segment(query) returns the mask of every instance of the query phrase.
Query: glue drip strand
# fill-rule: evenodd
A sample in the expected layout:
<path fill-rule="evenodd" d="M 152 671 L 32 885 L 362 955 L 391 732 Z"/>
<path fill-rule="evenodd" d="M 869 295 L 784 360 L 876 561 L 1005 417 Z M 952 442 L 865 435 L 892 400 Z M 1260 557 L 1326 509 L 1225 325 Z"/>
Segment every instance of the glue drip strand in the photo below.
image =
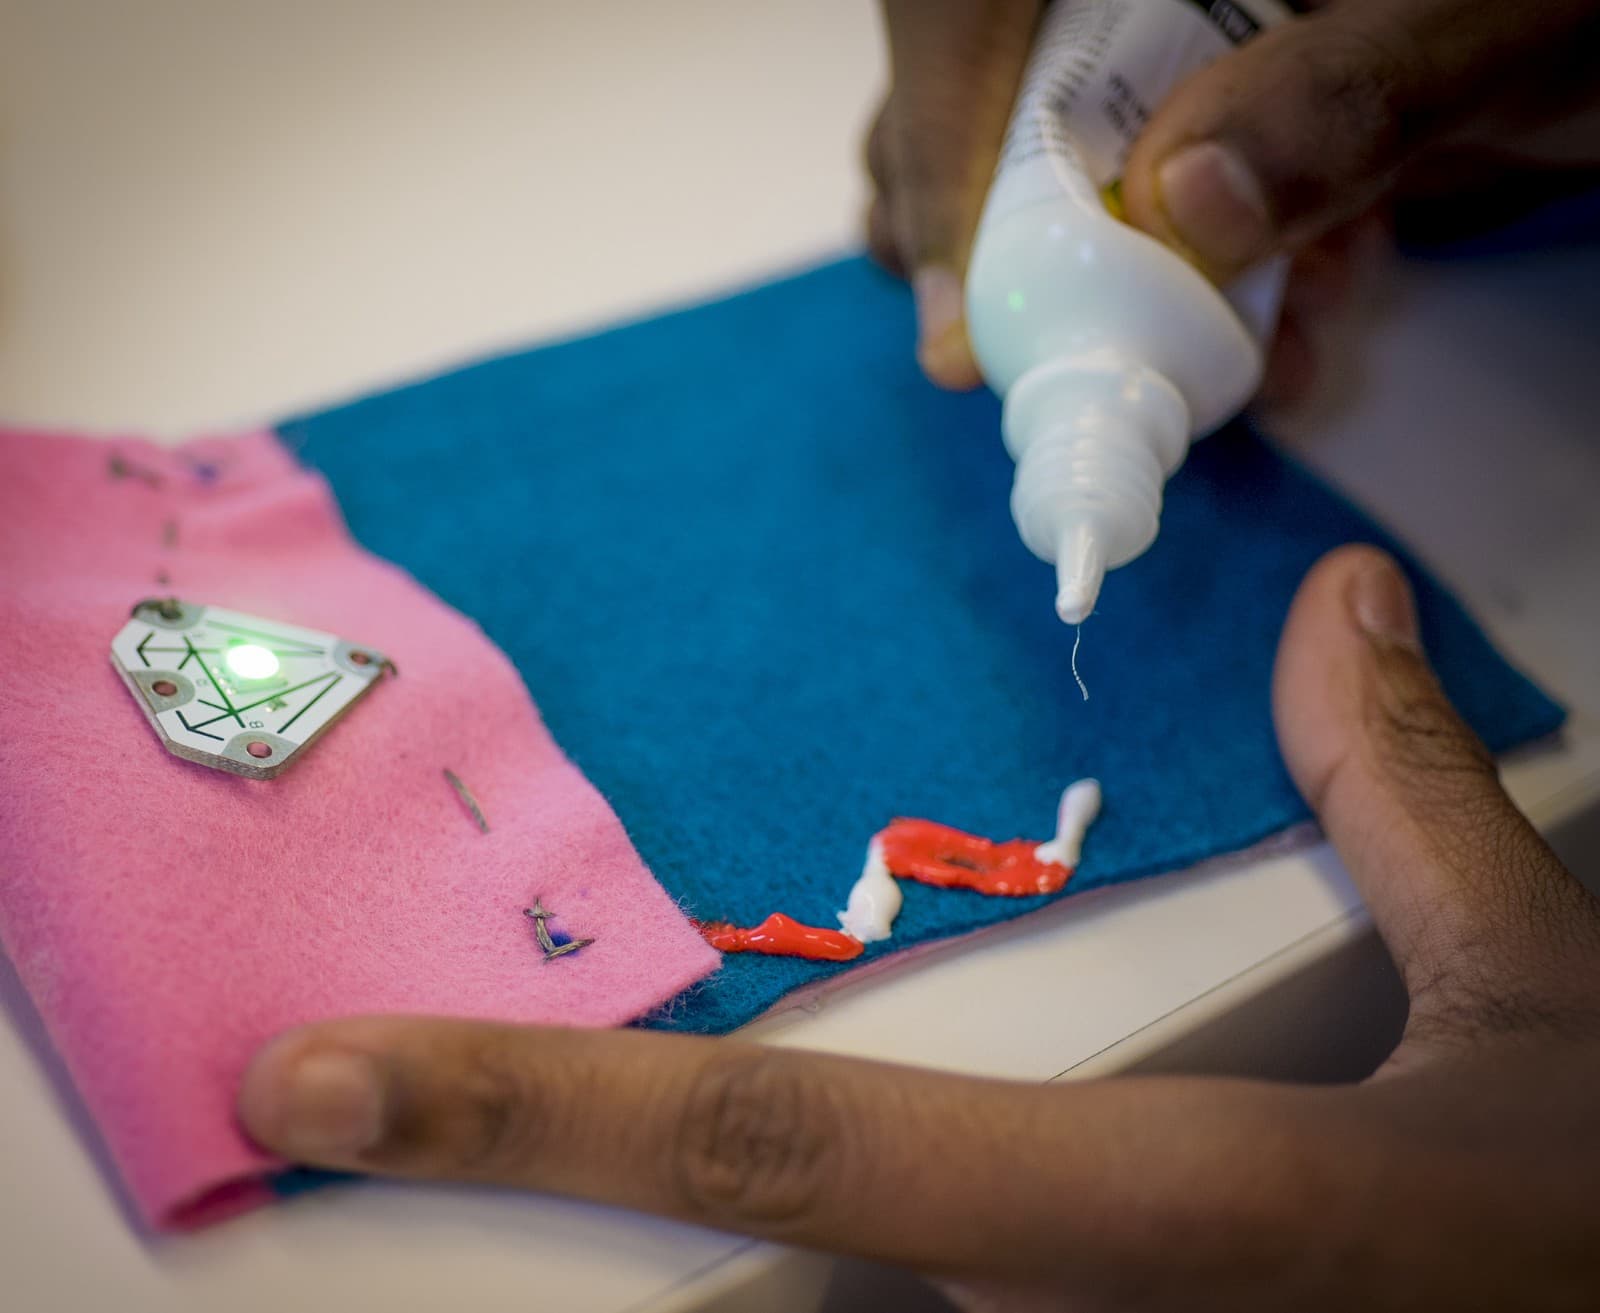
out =
<path fill-rule="evenodd" d="M 1080 624 L 1076 627 L 1074 641 L 1071 654 L 1071 671 L 1084 701 L 1089 700 L 1089 695 L 1084 681 L 1078 671 L 1077 662 L 1078 653 L 1082 635 L 1082 625 Z"/>
<path fill-rule="evenodd" d="M 696 929 L 710 945 L 724 953 L 749 952 L 830 961 L 848 961 L 860 956 L 864 949 L 862 942 L 839 931 L 805 925 L 775 911 L 756 927 L 746 928 L 723 922 L 695 922 Z"/>

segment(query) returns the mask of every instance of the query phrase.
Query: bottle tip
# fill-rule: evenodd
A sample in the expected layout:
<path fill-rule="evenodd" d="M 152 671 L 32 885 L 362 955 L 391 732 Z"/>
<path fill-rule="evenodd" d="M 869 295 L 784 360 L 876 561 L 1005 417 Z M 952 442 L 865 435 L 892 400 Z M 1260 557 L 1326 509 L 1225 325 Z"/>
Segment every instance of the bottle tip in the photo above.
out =
<path fill-rule="evenodd" d="M 1082 624 L 1092 612 L 1098 593 L 1083 587 L 1059 590 L 1056 600 L 1056 611 L 1059 618 L 1066 624 Z"/>
<path fill-rule="evenodd" d="M 1105 574 L 1105 556 L 1092 522 L 1080 521 L 1061 533 L 1056 560 L 1058 589 L 1056 599 L 1056 611 L 1060 619 L 1067 624 L 1082 624 L 1093 611 Z"/>

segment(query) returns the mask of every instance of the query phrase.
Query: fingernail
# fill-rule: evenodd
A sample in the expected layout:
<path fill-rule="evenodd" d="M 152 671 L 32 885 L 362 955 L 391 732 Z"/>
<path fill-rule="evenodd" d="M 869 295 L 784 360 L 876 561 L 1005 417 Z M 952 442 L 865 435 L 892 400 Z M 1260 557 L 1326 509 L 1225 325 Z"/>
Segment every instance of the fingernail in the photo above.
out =
<path fill-rule="evenodd" d="M 912 280 L 918 323 L 917 362 L 930 379 L 941 386 L 952 388 L 972 388 L 980 381 L 971 353 L 964 322 L 964 292 L 961 280 L 953 270 L 943 266 L 927 266 L 917 271 Z"/>
<path fill-rule="evenodd" d="M 1241 268 L 1269 251 L 1274 236 L 1264 191 L 1253 170 L 1237 152 L 1214 141 L 1187 146 L 1167 158 L 1157 170 L 1157 183 L 1161 207 L 1177 236 L 1203 263 L 1222 269 Z"/>
<path fill-rule="evenodd" d="M 376 1144 L 383 1134 L 385 1117 L 383 1080 L 374 1062 L 362 1056 L 338 1051 L 313 1052 L 305 1056 L 279 1055 L 269 1051 L 251 1068 L 240 1099 L 240 1115 L 250 1133 L 267 1146 L 292 1159 L 316 1162 L 343 1162 Z"/>
<path fill-rule="evenodd" d="M 1397 566 L 1386 557 L 1374 559 L 1357 572 L 1351 583 L 1351 606 L 1357 625 L 1371 637 L 1390 643 L 1420 649 L 1418 624 L 1411 590 Z"/>

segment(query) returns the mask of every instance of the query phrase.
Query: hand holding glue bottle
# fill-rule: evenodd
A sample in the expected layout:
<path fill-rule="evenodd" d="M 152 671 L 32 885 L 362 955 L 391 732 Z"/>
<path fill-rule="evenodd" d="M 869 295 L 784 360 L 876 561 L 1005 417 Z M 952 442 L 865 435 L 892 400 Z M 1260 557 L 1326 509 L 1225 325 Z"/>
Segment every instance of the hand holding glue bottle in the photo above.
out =
<path fill-rule="evenodd" d="M 1142 554 L 1157 536 L 1165 480 L 1179 467 L 1191 441 L 1214 430 L 1244 406 L 1261 382 L 1264 344 L 1275 321 L 1286 266 L 1280 256 L 1220 290 L 1183 256 L 1121 220 L 1118 188 L 1124 163 L 1145 121 L 1180 80 L 1289 14 L 1274 0 L 1057 0 L 1045 11 L 975 239 L 964 295 L 972 351 L 985 380 L 1004 397 L 1003 436 L 1017 467 L 1010 508 L 1023 541 L 1036 556 L 1057 566 L 1056 612 L 1066 623 L 1081 623 L 1094 609 L 1106 572 Z"/>

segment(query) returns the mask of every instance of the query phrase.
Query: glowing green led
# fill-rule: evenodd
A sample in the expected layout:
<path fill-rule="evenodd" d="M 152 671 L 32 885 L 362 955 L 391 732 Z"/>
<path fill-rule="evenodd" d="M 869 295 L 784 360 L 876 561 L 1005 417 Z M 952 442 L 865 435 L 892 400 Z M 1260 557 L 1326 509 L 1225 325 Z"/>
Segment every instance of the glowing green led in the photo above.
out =
<path fill-rule="evenodd" d="M 267 648 L 254 644 L 239 644 L 229 648 L 225 657 L 226 665 L 240 679 L 253 681 L 269 678 L 278 673 L 280 666 L 277 656 Z"/>
<path fill-rule="evenodd" d="M 1019 290 L 1011 290 L 1007 296 L 1008 307 L 1011 311 L 1020 313 L 1026 310 L 1026 296 Z"/>

